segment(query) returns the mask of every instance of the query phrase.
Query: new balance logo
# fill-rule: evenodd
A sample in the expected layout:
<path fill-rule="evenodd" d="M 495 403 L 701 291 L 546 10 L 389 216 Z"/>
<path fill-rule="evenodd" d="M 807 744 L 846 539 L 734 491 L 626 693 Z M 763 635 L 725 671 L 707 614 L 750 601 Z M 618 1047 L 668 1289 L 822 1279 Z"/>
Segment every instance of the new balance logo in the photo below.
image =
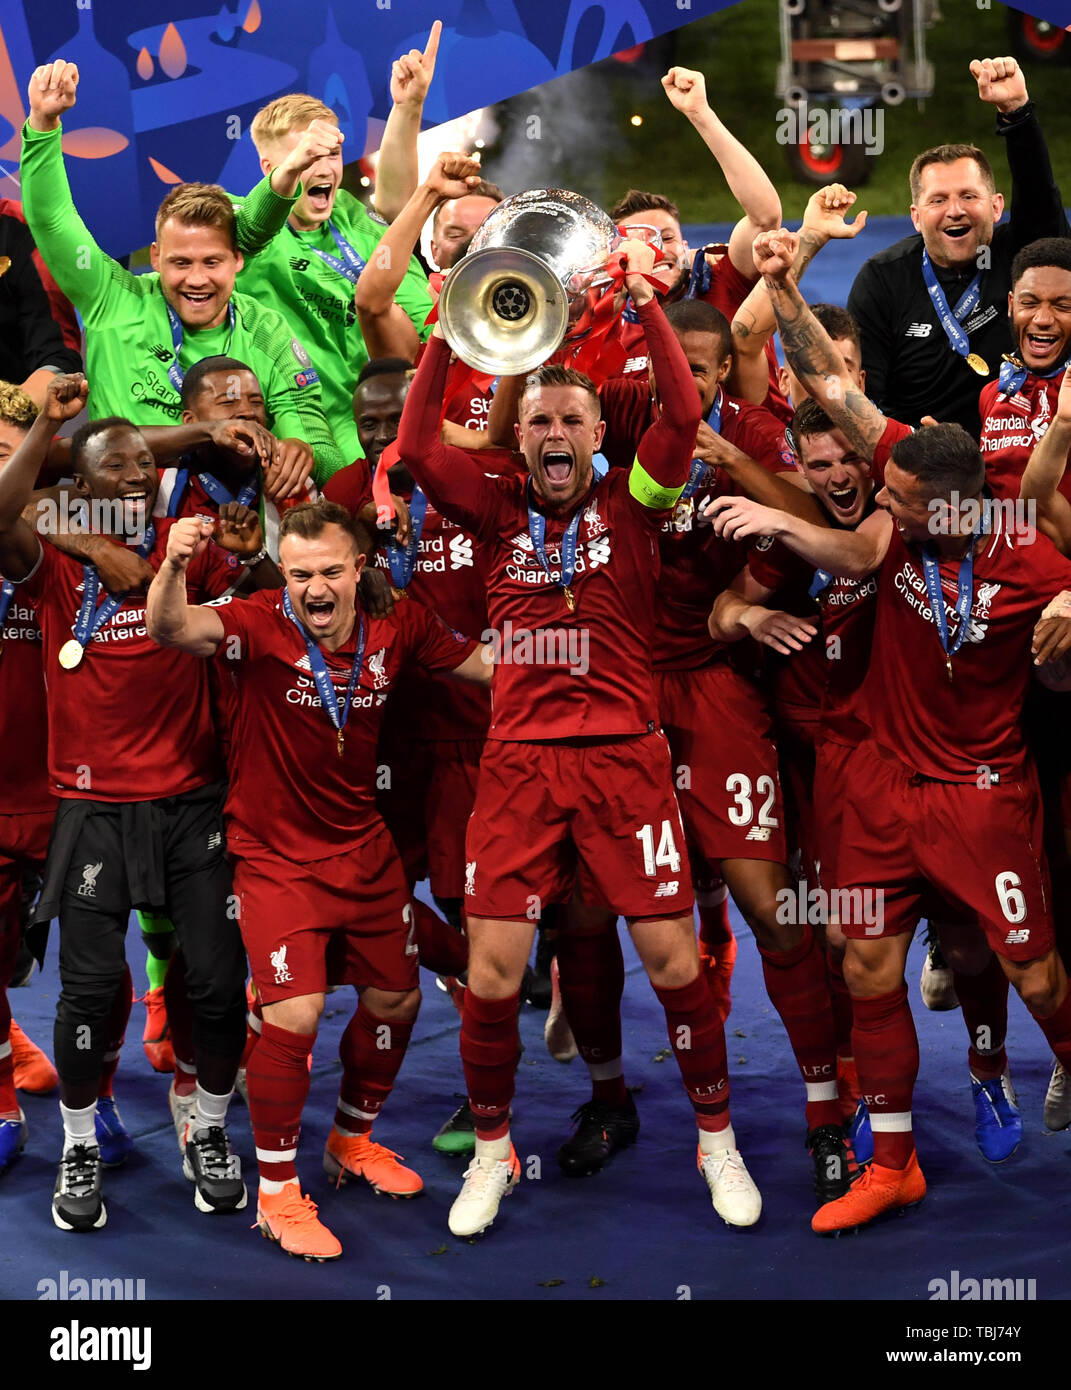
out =
<path fill-rule="evenodd" d="M 80 897 L 96 898 L 96 882 L 102 867 L 102 861 L 95 864 L 86 864 L 82 869 L 83 881 L 76 891 Z"/>
<path fill-rule="evenodd" d="M 466 567 L 473 567 L 474 563 L 473 554 L 473 543 L 470 537 L 459 534 L 451 538 L 449 545 L 451 570 Z"/>
<path fill-rule="evenodd" d="M 521 550 L 531 552 L 534 550 L 532 539 L 528 532 L 517 534 L 509 543 L 510 545 Z"/>
<path fill-rule="evenodd" d="M 673 880 L 660 883 L 656 887 L 654 897 L 659 898 L 670 897 L 676 895 L 679 889 L 679 881 Z"/>
<path fill-rule="evenodd" d="M 270 953 L 270 963 L 275 972 L 275 983 L 279 984 L 291 982 L 293 978 L 286 962 L 286 955 L 287 947 L 284 945 Z"/>
<path fill-rule="evenodd" d="M 210 851 L 220 848 L 222 844 L 222 833 L 217 831 L 210 834 L 207 844 L 207 850 Z"/>
<path fill-rule="evenodd" d="M 173 350 L 162 344 L 155 344 L 150 346 L 150 351 L 152 355 L 160 361 L 169 363 L 175 355 Z"/>
<path fill-rule="evenodd" d="M 310 264 L 309 260 L 304 258 L 292 258 L 288 261 L 292 269 L 298 272 L 302 272 L 308 269 Z"/>
<path fill-rule="evenodd" d="M 769 827 L 756 825 L 749 829 L 745 839 L 749 841 L 755 841 L 768 842 L 771 837 L 771 828 Z"/>
<path fill-rule="evenodd" d="M 648 366 L 648 356 L 641 356 L 627 358 L 621 374 L 628 374 L 647 370 Z"/>
<path fill-rule="evenodd" d="M 1005 938 L 1005 944 L 1010 945 L 1017 945 L 1024 944 L 1029 940 L 1030 934 L 1030 929 L 1014 929 L 1009 932 Z"/>
<path fill-rule="evenodd" d="M 930 323 L 926 323 L 912 322 L 905 331 L 904 336 L 916 338 L 928 338 L 934 326 Z"/>

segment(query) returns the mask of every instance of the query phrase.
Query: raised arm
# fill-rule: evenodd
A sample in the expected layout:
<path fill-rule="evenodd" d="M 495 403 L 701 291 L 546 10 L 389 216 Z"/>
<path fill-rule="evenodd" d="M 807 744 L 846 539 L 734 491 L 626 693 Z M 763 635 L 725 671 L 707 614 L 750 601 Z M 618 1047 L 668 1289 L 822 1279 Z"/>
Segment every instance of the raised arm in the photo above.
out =
<path fill-rule="evenodd" d="M 377 172 L 374 206 L 378 215 L 389 223 L 399 214 L 416 188 L 418 179 L 417 137 L 419 133 L 424 102 L 433 75 L 442 27 L 441 20 L 433 23 L 423 54 L 414 48 L 393 63 L 390 85 L 392 105 L 381 140 Z"/>
<path fill-rule="evenodd" d="M 828 524 L 827 514 L 812 493 L 794 482 L 800 474 L 775 474 L 714 431 L 704 420 L 699 427 L 695 450 L 696 458 L 722 470 L 745 496 L 767 507 L 782 510 L 820 526 Z"/>
<path fill-rule="evenodd" d="M 440 437 L 440 413 L 451 352 L 443 337 L 437 322 L 405 400 L 397 440 L 400 459 L 439 512 L 476 536 L 483 535 L 498 491 L 466 451 L 444 443 Z"/>
<path fill-rule="evenodd" d="M 82 374 L 55 375 L 48 385 L 44 405 L 19 447 L 0 471 L 0 571 L 8 580 L 21 581 L 35 568 L 40 554 L 40 543 L 34 530 L 23 518 L 23 511 L 31 501 L 37 477 L 53 437 L 64 421 L 74 418 L 84 407 L 88 394 L 88 383 Z"/>
<path fill-rule="evenodd" d="M 793 234 L 783 231 L 763 234 L 755 240 L 754 255 L 772 304 L 787 360 L 809 394 L 818 401 L 849 440 L 867 459 L 871 458 L 888 422 L 882 413 L 854 383 L 839 352 L 804 300 L 790 272 L 797 247 Z"/>
<path fill-rule="evenodd" d="M 1012 56 L 971 61 L 970 71 L 977 84 L 979 99 L 996 108 L 996 133 L 1006 140 L 1008 165 L 1012 183 L 1009 219 L 1013 252 L 1037 238 L 1069 235 L 1069 227 L 1047 147 L 1033 103 L 1029 99 L 1024 72 Z"/>
<path fill-rule="evenodd" d="M 662 78 L 662 85 L 671 104 L 689 119 L 718 163 L 731 192 L 745 215 L 735 226 L 729 242 L 729 256 L 732 263 L 746 278 L 751 279 L 755 273 L 750 254 L 751 243 L 759 232 L 776 227 L 781 220 L 781 204 L 775 188 L 758 161 L 727 129 L 708 104 L 703 73 L 675 66 Z"/>
<path fill-rule="evenodd" d="M 306 170 L 320 159 L 334 155 L 341 147 L 345 137 L 334 122 L 317 117 L 301 135 L 292 151 L 256 185 L 243 200 L 235 200 L 237 244 L 246 256 L 253 256 L 266 247 L 283 229 L 301 191 L 301 183 Z"/>
<path fill-rule="evenodd" d="M 683 350 L 643 274 L 654 262 L 651 248 L 639 242 L 624 242 L 628 260 L 627 287 L 637 309 L 647 344 L 659 409 L 658 418 L 641 438 L 630 476 L 630 492 L 645 505 L 657 509 L 672 506 L 687 480 L 701 416 L 701 403 Z"/>
<path fill-rule="evenodd" d="M 1071 502 L 1058 490 L 1066 470 L 1071 442 L 1071 367 L 1063 374 L 1056 412 L 1047 430 L 1034 448 L 1021 481 L 1019 498 L 1036 503 L 1038 528 L 1050 537 L 1064 555 L 1071 554 Z"/>
<path fill-rule="evenodd" d="M 879 568 L 885 556 L 892 533 L 892 522 L 888 513 L 878 510 L 867 517 L 853 530 L 836 527 L 817 526 L 785 512 L 768 508 L 744 498 L 724 497 L 713 499 L 705 513 L 713 519 L 715 532 L 727 540 L 740 541 L 750 537 L 773 536 L 809 563 L 839 576 L 856 579 L 865 578 Z"/>
<path fill-rule="evenodd" d="M 28 86 L 30 114 L 24 127 L 20 172 L 23 209 L 38 249 L 59 286 L 89 322 L 115 281 L 137 281 L 99 248 L 75 208 L 68 183 L 61 146 L 61 115 L 75 105 L 79 77 L 76 65 L 58 60 L 35 69 Z"/>
<path fill-rule="evenodd" d="M 449 199 L 464 196 L 480 180 L 479 162 L 461 154 L 443 152 L 436 161 L 426 180 L 414 192 L 383 235 L 357 280 L 354 301 L 360 327 L 370 357 L 401 356 L 414 361 L 420 340 L 412 321 L 395 300 L 426 221 L 440 204 Z"/>
<path fill-rule="evenodd" d="M 760 405 L 765 400 L 769 389 L 769 368 L 764 349 L 778 326 L 765 284 L 760 279 L 738 310 L 732 322 L 733 365 L 729 379 L 729 389 L 738 397 Z M 868 213 L 859 211 L 854 223 L 848 224 L 846 217 L 858 196 L 840 184 L 832 184 L 816 191 L 808 202 L 798 236 L 799 243 L 792 267 L 792 274 L 797 284 L 813 258 L 830 239 L 852 239 L 865 228 Z"/>
<path fill-rule="evenodd" d="M 223 625 L 217 613 L 210 607 L 189 604 L 186 589 L 186 573 L 191 560 L 210 544 L 214 526 L 210 519 L 199 517 L 189 517 L 178 520 L 168 533 L 166 556 L 149 588 L 146 611 L 146 625 L 149 637 L 161 646 L 176 647 L 193 655 L 208 658 L 216 653 L 224 637 Z"/>

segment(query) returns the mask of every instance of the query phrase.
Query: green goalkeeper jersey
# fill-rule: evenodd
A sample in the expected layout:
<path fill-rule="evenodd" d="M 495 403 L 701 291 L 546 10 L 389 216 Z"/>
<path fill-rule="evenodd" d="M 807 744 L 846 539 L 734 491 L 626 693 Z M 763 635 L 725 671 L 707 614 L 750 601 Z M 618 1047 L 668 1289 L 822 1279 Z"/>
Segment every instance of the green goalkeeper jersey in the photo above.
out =
<path fill-rule="evenodd" d="M 369 358 L 353 305 L 354 287 L 352 277 L 371 257 L 386 228 L 372 218 L 358 198 L 339 189 L 329 223 L 316 230 L 295 231 L 285 220 L 293 201 L 279 198 L 281 229 L 262 250 L 248 257 L 237 279 L 238 289 L 277 309 L 294 326 L 320 375 L 325 413 L 348 463 L 362 455 L 351 406 L 358 375 Z M 421 337 L 426 336 L 425 321 L 432 305 L 426 275 L 414 256 L 394 298 L 409 316 Z M 347 261 L 347 246 L 358 257 L 356 262 Z"/>
<path fill-rule="evenodd" d="M 86 330 L 86 372 L 90 386 L 88 408 L 91 419 L 116 414 L 140 425 L 169 425 L 181 423 L 180 396 L 171 378 L 176 355 L 167 303 L 157 274 L 133 275 L 97 246 L 73 204 L 61 151 L 61 129 L 39 133 L 24 126 L 20 184 L 25 215 L 43 258 L 60 287 L 80 311 Z M 234 309 L 217 328 L 182 329 L 176 360 L 182 372 L 205 357 L 224 353 L 246 363 L 256 375 L 263 391 L 269 426 L 278 438 L 302 438 L 314 451 L 316 481 L 321 483 L 353 458 L 338 447 L 325 416 L 318 377 L 309 354 L 281 314 L 246 293 L 234 293 L 229 304 Z M 269 237 L 277 221 L 277 198 L 263 181 L 240 212 L 239 242 L 250 254 Z"/>

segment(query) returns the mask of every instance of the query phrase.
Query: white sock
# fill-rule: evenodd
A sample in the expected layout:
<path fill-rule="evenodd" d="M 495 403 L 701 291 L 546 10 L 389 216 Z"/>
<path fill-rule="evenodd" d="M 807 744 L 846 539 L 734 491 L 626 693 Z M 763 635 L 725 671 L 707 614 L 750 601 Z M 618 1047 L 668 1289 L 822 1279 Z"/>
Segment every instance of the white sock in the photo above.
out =
<path fill-rule="evenodd" d="M 228 1106 L 234 1091 L 221 1096 L 207 1092 L 198 1081 L 196 1086 L 197 1104 L 191 1132 L 216 1126 L 225 1126 Z"/>
<path fill-rule="evenodd" d="M 699 1144 L 700 1152 L 705 1155 L 721 1152 L 737 1148 L 733 1128 L 731 1124 L 724 1129 L 714 1132 L 699 1129 Z"/>
<path fill-rule="evenodd" d="M 283 1181 L 278 1181 L 268 1180 L 261 1177 L 259 1181 L 259 1191 L 267 1195 L 277 1195 L 287 1187 L 291 1185 L 299 1188 L 299 1179 L 296 1177 Z"/>
<path fill-rule="evenodd" d="M 96 1102 L 82 1109 L 72 1109 L 59 1102 L 64 1131 L 64 1145 L 63 1152 L 67 1153 L 74 1146 L 80 1144 L 96 1145 L 95 1122 Z"/>
<path fill-rule="evenodd" d="M 508 1131 L 502 1138 L 491 1140 L 483 1140 L 477 1136 L 475 1142 L 475 1155 L 477 1159 L 485 1158 L 505 1161 L 509 1158 L 511 1143 L 510 1135 Z"/>

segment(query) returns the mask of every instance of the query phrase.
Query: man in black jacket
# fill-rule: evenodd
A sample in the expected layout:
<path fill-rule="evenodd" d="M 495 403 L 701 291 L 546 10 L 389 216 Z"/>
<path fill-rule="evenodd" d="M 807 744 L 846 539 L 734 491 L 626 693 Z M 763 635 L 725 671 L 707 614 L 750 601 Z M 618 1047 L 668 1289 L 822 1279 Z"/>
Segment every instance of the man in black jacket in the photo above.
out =
<path fill-rule="evenodd" d="M 19 203 L 0 197 L 0 379 L 19 385 L 40 408 L 53 373 L 80 372 L 82 368 L 80 329 L 72 305 L 60 291 L 37 250 Z"/>
<path fill-rule="evenodd" d="M 993 171 L 981 149 L 965 144 L 940 145 L 917 156 L 910 172 L 912 220 L 917 232 L 870 258 L 859 270 L 847 304 L 860 326 L 868 393 L 886 414 L 914 425 L 925 415 L 962 424 L 975 438 L 979 433 L 978 392 L 985 381 L 997 377 L 1002 354 L 1012 349 L 1007 319 L 1011 261 L 1020 248 L 1039 237 L 1068 236 L 1069 227 L 1033 103 L 1028 98 L 1025 77 L 1014 58 L 1000 57 L 970 63 L 981 100 L 997 108 L 997 134 L 1005 138 L 1013 188 L 1009 221 L 996 227 L 1004 209 L 1004 196 L 996 191 Z"/>

